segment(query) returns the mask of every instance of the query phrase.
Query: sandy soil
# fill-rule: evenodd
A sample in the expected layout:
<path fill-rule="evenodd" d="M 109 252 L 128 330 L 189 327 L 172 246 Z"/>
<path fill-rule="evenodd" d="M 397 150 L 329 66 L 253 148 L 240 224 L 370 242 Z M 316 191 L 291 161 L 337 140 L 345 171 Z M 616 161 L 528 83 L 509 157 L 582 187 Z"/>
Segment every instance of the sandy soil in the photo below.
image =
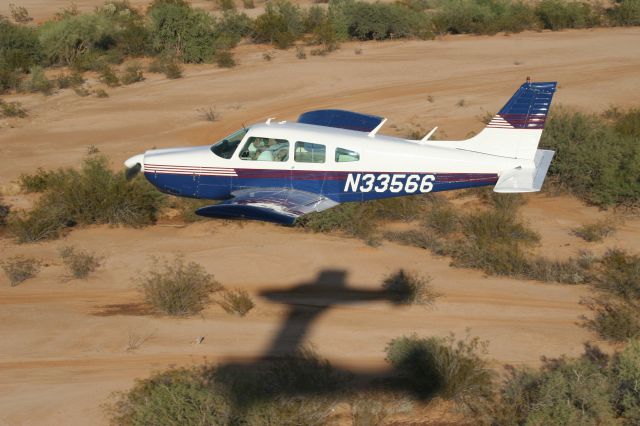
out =
<path fill-rule="evenodd" d="M 586 312 L 578 301 L 589 294 L 587 287 L 549 284 L 483 276 L 481 272 L 449 268 L 447 259 L 430 256 L 424 251 L 388 243 L 373 249 L 354 239 L 304 233 L 297 230 L 257 223 L 244 224 L 209 221 L 183 226 L 167 223 L 143 229 L 90 227 L 73 231 L 63 240 L 22 246 L 0 238 L 0 258 L 21 254 L 40 258 L 45 266 L 38 277 L 13 288 L 0 276 L 0 424 L 106 424 L 101 407 L 111 392 L 128 388 L 134 380 L 169 365 L 189 365 L 203 362 L 249 362 L 266 354 L 276 355 L 300 342 L 313 342 L 319 353 L 341 367 L 368 374 L 385 374 L 384 346 L 392 338 L 404 334 L 439 335 L 471 333 L 489 341 L 489 357 L 498 370 L 503 363 L 538 365 L 541 356 L 578 355 L 584 342 L 603 343 L 577 323 Z M 270 48 L 250 45 L 238 47 L 239 67 L 227 71 L 209 66 L 189 66 L 183 79 L 171 80 L 152 74 L 143 83 L 109 90 L 110 98 L 79 97 L 68 89 L 50 97 L 15 95 L 8 99 L 22 101 L 31 114 L 27 119 L 0 120 L 0 183 L 7 201 L 18 207 L 30 204 L 12 183 L 20 174 L 37 169 L 77 165 L 92 144 L 113 159 L 115 168 L 127 157 L 149 148 L 207 144 L 245 124 L 272 116 L 290 120 L 309 108 L 336 107 L 389 116 L 388 132 L 403 132 L 411 122 L 427 129 L 436 124 L 450 137 L 461 137 L 482 127 L 478 116 L 498 109 L 528 74 L 539 80 L 558 80 L 561 87 L 554 102 L 596 112 L 611 105 L 632 106 L 640 94 L 638 29 L 597 30 L 486 37 L 448 37 L 437 41 L 348 44 L 329 56 L 296 60 L 294 51 L 276 51 L 272 62 L 261 57 Z M 151 265 L 150 256 L 171 256 L 176 252 L 202 264 L 226 287 L 248 289 L 258 304 L 245 318 L 232 317 L 213 304 L 197 317 L 176 320 L 153 316 L 144 311 L 135 278 Z M 569 233 L 573 227 L 612 215 L 569 198 L 542 195 L 531 196 L 522 214 L 542 236 L 541 253 L 564 258 L 585 247 L 598 252 L 615 245 L 639 251 L 640 220 L 630 216 L 615 235 L 590 246 Z M 444 295 L 433 309 L 394 306 L 379 292 L 382 278 L 404 267 L 432 277 L 435 288 Z M 104 257 L 104 265 L 87 281 L 66 279 L 57 251 L 67 244 L 94 251 Z M 296 309 L 317 309 L 306 321 L 283 322 Z M 202 120 L 199 108 L 216 108 L 222 119 L 213 123 Z M 131 335 L 149 337 L 137 350 L 127 351 Z M 198 336 L 206 338 L 200 346 L 194 343 Z"/>

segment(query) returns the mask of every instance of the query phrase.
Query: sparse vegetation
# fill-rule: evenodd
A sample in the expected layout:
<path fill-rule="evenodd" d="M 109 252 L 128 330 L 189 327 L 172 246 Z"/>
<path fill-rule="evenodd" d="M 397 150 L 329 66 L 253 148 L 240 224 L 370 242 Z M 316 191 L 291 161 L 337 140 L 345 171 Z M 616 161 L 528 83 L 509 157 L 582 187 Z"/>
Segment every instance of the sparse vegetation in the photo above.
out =
<path fill-rule="evenodd" d="M 434 290 L 430 283 L 433 278 L 422 276 L 415 272 L 407 271 L 401 269 L 385 278 L 383 284 L 383 288 L 400 296 L 400 302 L 406 304 L 412 304 L 428 306 L 434 306 L 436 299 L 442 295 Z"/>
<path fill-rule="evenodd" d="M 141 286 L 146 302 L 159 312 L 173 316 L 183 316 L 195 314 L 201 311 L 209 301 L 211 293 L 221 290 L 222 286 L 200 265 L 194 262 L 186 263 L 183 257 L 177 256 L 171 261 L 165 261 L 161 263 L 158 259 L 154 260 L 153 265 L 141 278 Z"/>
<path fill-rule="evenodd" d="M 78 72 L 76 72 L 69 74 L 59 74 L 55 81 L 55 83 L 59 89 L 71 88 L 80 86 L 80 85 L 84 84 L 85 80 L 82 74 Z"/>
<path fill-rule="evenodd" d="M 583 225 L 572 230 L 572 233 L 577 236 L 588 242 L 598 242 L 603 240 L 603 238 L 609 236 L 615 232 L 615 226 L 612 224 L 605 221 L 604 221 Z"/>
<path fill-rule="evenodd" d="M 444 338 L 437 337 L 421 338 L 414 336 L 395 338 L 386 347 L 386 360 L 390 363 L 412 390 L 425 397 L 439 396 L 456 401 L 462 408 L 475 413 L 485 411 L 493 396 L 493 375 L 482 355 L 486 353 L 487 342 L 467 336 L 462 340 L 456 340 L 454 335 Z"/>
<path fill-rule="evenodd" d="M 120 76 L 120 80 L 122 84 L 127 85 L 143 81 L 145 79 L 143 75 L 142 67 L 139 63 L 135 62 L 126 66 L 124 73 Z"/>
<path fill-rule="evenodd" d="M 9 228 L 20 242 L 31 242 L 58 237 L 63 229 L 78 224 L 105 224 L 135 226 L 141 226 L 153 223 L 162 204 L 163 196 L 141 177 L 127 181 L 123 173 L 114 173 L 109 169 L 106 157 L 99 155 L 93 155 L 86 158 L 80 170 L 68 169 L 60 169 L 56 171 L 39 171 L 34 175 L 23 175 L 20 179 L 21 184 L 26 190 L 44 192 L 31 211 L 14 214 L 9 221 Z"/>
<path fill-rule="evenodd" d="M 5 204 L 1 198 L 0 199 L 0 228 L 4 227 L 6 224 L 7 217 L 9 216 L 10 210 L 10 206 Z"/>
<path fill-rule="evenodd" d="M 96 97 L 101 98 L 108 98 L 109 96 L 107 92 L 103 89 L 98 89 L 94 92 L 96 96 Z"/>
<path fill-rule="evenodd" d="M 255 305 L 253 301 L 246 290 L 240 289 L 235 289 L 223 291 L 221 298 L 217 303 L 228 313 L 237 315 L 244 317 Z"/>
<path fill-rule="evenodd" d="M 0 264 L 6 275 L 9 280 L 11 286 L 14 287 L 18 285 L 24 281 L 37 275 L 40 269 L 40 265 L 38 261 L 32 258 L 28 258 L 21 256 L 14 256 L 2 261 Z"/>
<path fill-rule="evenodd" d="M 21 102 L 6 102 L 0 98 L 0 110 L 1 116 L 6 117 L 13 117 L 24 118 L 28 115 L 26 110 L 22 106 Z"/>
<path fill-rule="evenodd" d="M 160 56 L 151 62 L 148 68 L 149 72 L 159 73 L 163 73 L 166 77 L 170 79 L 174 79 L 181 78 L 183 70 L 180 64 L 174 56 Z"/>
<path fill-rule="evenodd" d="M 556 185 L 569 191 L 589 203 L 604 207 L 614 205 L 636 205 L 640 200 L 640 187 L 636 178 L 640 172 L 639 151 L 637 140 L 640 135 L 640 126 L 633 125 L 640 115 L 640 110 L 621 111 L 613 109 L 600 116 L 556 108 L 543 133 L 541 146 L 555 150 L 556 154 L 548 172 Z"/>
<path fill-rule="evenodd" d="M 85 279 L 100 266 L 101 259 L 93 253 L 85 250 L 78 250 L 71 246 L 67 246 L 60 249 L 59 253 L 65 267 L 70 276 L 77 279 Z"/>
<path fill-rule="evenodd" d="M 237 64 L 231 52 L 227 50 L 221 50 L 216 53 L 215 58 L 216 63 L 219 67 L 224 68 L 234 68 Z"/>
<path fill-rule="evenodd" d="M 299 59 L 306 59 L 307 56 L 306 55 L 304 47 L 300 46 L 296 46 L 296 58 Z"/>
<path fill-rule="evenodd" d="M 29 69 L 29 78 L 23 81 L 21 86 L 21 90 L 27 92 L 39 92 L 45 95 L 51 95 L 53 91 L 53 83 L 46 77 L 44 69 L 41 66 L 35 65 Z"/>
<path fill-rule="evenodd" d="M 113 70 L 109 65 L 105 65 L 100 72 L 100 81 L 110 87 L 116 87 L 120 85 L 120 80 L 116 74 Z"/>

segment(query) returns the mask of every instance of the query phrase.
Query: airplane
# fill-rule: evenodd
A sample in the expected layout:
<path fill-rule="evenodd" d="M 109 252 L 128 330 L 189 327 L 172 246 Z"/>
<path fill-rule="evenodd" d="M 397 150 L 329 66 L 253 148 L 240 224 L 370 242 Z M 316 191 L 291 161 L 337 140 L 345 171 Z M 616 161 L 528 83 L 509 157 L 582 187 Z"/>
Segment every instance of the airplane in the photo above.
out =
<path fill-rule="evenodd" d="M 149 150 L 125 160 L 127 178 L 131 178 L 141 171 L 148 180 L 161 191 L 176 196 L 223 201 L 198 209 L 196 214 L 206 217 L 234 219 L 251 219 L 291 225 L 302 215 L 322 211 L 343 203 L 494 185 L 493 191 L 504 193 L 534 192 L 540 190 L 555 151 L 537 149 L 557 82 L 533 82 L 528 78 L 505 105 L 477 135 L 462 141 L 430 140 L 437 127 L 418 141 L 377 134 L 387 119 L 378 116 L 334 109 L 309 111 L 300 115 L 296 122 L 267 120 L 241 129 L 212 145 L 183 148 Z"/>

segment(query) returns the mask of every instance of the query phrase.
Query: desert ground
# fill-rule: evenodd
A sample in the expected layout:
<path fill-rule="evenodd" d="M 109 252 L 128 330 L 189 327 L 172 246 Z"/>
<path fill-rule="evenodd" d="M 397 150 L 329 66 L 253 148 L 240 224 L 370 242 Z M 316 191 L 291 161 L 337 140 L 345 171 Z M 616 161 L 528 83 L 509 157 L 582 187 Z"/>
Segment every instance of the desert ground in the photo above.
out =
<path fill-rule="evenodd" d="M 292 345 L 312 343 L 319 354 L 341 368 L 372 375 L 385 374 L 384 347 L 392 338 L 413 333 L 424 336 L 470 333 L 489 341 L 487 357 L 499 372 L 505 364 L 538 366 L 541 356 L 579 355 L 586 341 L 607 347 L 597 336 L 579 325 L 581 315 L 589 315 L 579 301 L 590 294 L 590 288 L 486 276 L 480 271 L 451 268 L 448 260 L 419 249 L 388 243 L 373 248 L 354 238 L 316 234 L 269 224 L 210 220 L 186 225 L 163 219 L 157 225 L 140 229 L 93 226 L 74 230 L 61 240 L 34 244 L 17 244 L 7 236 L 0 238 L 0 259 L 19 254 L 40 258 L 45 265 L 39 276 L 13 288 L 0 276 L 0 424 L 107 424 L 102 407 L 112 392 L 128 389 L 136 379 L 172 365 L 194 365 L 204 362 L 246 362 L 290 350 Z M 399 134 L 414 126 L 428 130 L 435 125 L 450 138 L 462 138 L 483 126 L 479 117 L 499 109 L 527 76 L 539 81 L 557 80 L 560 85 L 553 106 L 564 105 L 596 113 L 612 106 L 635 107 L 640 97 L 640 29 L 618 28 L 492 36 L 450 36 L 431 41 L 348 43 L 327 56 L 297 60 L 294 50 L 276 51 L 267 46 L 241 45 L 235 51 L 240 66 L 228 70 L 209 65 L 187 66 L 184 78 L 173 80 L 151 73 L 144 82 L 109 90 L 109 98 L 79 97 L 70 88 L 53 95 L 10 95 L 7 100 L 22 102 L 30 114 L 28 118 L 0 120 L 0 183 L 4 200 L 16 209 L 30 206 L 33 198 L 20 192 L 15 182 L 19 175 L 44 168 L 78 165 L 92 144 L 111 159 L 114 168 L 121 168 L 123 160 L 146 149 L 209 144 L 245 124 L 267 119 L 292 120 L 305 110 L 332 107 L 382 115 L 389 119 L 385 132 Z M 177 319 L 155 316 L 142 307 L 137 278 L 151 266 L 151 256 L 170 258 L 175 252 L 201 264 L 228 288 L 247 289 L 258 305 L 244 318 L 229 315 L 214 303 L 195 317 Z M 542 235 L 539 251 L 550 257 L 569 257 L 584 247 L 599 253 L 612 246 L 640 252 L 640 218 L 626 214 L 616 233 L 600 243 L 587 243 L 569 233 L 576 226 L 624 214 L 590 207 L 570 196 L 543 193 L 529 196 L 521 212 L 532 228 Z M 432 277 L 432 285 L 443 295 L 433 308 L 396 306 L 383 298 L 372 301 L 361 295 L 379 292 L 383 278 L 403 267 Z M 102 255 L 104 264 L 87 281 L 66 279 L 57 249 L 69 244 Z M 149 337 L 137 350 L 127 351 L 131 335 Z M 291 310 L 317 309 L 311 320 L 296 319 Z M 212 123 L 203 119 L 200 109 L 215 109 L 220 118 Z M 265 51 L 274 51 L 272 61 L 262 59 Z"/>

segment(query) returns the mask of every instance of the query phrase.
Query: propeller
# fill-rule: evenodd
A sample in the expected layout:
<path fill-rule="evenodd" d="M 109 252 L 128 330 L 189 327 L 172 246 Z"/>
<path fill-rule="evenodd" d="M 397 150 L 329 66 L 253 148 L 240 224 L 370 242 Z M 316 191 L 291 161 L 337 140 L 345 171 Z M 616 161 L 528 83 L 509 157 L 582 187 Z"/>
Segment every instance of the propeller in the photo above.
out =
<path fill-rule="evenodd" d="M 131 180 L 143 169 L 144 159 L 144 154 L 138 154 L 126 160 L 124 164 L 126 167 L 125 176 L 127 180 Z"/>

